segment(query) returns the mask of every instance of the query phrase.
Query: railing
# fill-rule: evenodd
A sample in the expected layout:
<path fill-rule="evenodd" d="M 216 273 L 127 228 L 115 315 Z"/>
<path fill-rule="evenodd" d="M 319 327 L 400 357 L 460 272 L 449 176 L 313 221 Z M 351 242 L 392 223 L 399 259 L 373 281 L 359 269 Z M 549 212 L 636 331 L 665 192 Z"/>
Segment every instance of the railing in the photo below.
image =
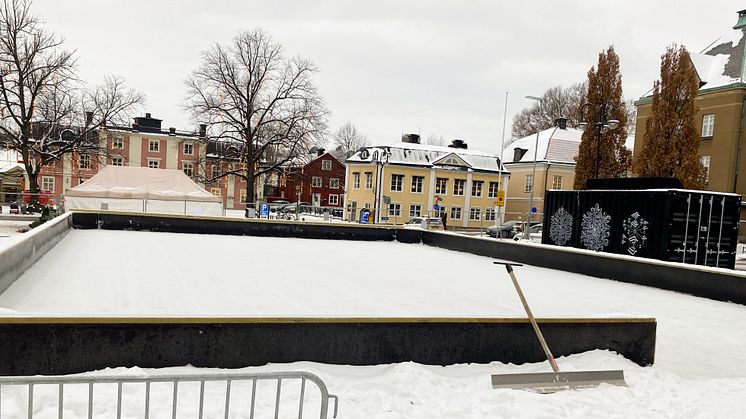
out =
<path fill-rule="evenodd" d="M 320 397 L 318 401 L 320 419 L 327 419 L 330 398 L 334 400 L 333 418 L 337 416 L 338 404 L 337 396 L 329 394 L 325 383 L 316 375 L 306 372 L 297 372 L 251 373 L 193 374 L 156 375 L 150 376 L 117 375 L 95 376 L 20 376 L 0 377 L 0 418 L 3 418 L 2 392 L 5 387 L 27 387 L 26 413 L 25 418 L 34 419 L 36 413 L 45 412 L 45 417 L 51 417 L 49 409 L 35 408 L 34 388 L 42 386 L 56 386 L 57 400 L 57 419 L 63 419 L 66 409 L 65 387 L 73 385 L 87 385 L 87 407 L 83 407 L 88 419 L 94 418 L 94 385 L 116 384 L 116 418 L 121 419 L 123 406 L 123 384 L 144 384 L 144 395 L 137 394 L 142 403 L 140 410 L 144 419 L 149 419 L 155 404 L 164 399 L 151 397 L 151 385 L 155 383 L 171 383 L 171 418 L 176 419 L 181 407 L 189 401 L 195 401 L 197 398 L 187 398 L 187 402 L 179 403 L 179 383 L 199 383 L 198 398 L 197 406 L 193 406 L 198 418 L 222 416 L 226 419 L 230 418 L 231 394 L 236 398 L 236 382 L 251 383 L 250 402 L 237 404 L 243 409 L 234 409 L 244 417 L 254 418 L 257 413 L 263 418 L 269 417 L 264 411 L 258 413 L 259 408 L 272 410 L 274 419 L 279 418 L 281 404 L 290 404 L 282 398 L 283 381 L 300 381 L 297 399 L 297 418 L 302 419 L 306 403 L 306 382 L 311 382 L 317 386 Z M 205 410 L 211 398 L 205 399 L 205 383 L 218 381 L 226 382 L 223 399 L 224 415 L 214 415 L 214 409 L 206 416 Z M 273 405 L 257 403 L 268 391 L 259 392 L 258 383 L 263 381 L 276 381 L 275 393 Z M 113 402 L 105 397 L 101 397 L 104 407 L 114 407 Z M 17 408 L 9 418 L 20 418 L 25 416 Z M 15 397 L 5 397 L 6 400 L 23 400 L 23 394 L 15 394 Z M 38 399 L 46 401 L 53 400 L 48 391 Z M 108 418 L 114 417 L 113 411 L 104 411 L 101 416 Z M 67 409 L 71 417 L 77 418 L 83 416 Z M 126 417 L 132 417 L 133 413 L 128 411 Z M 162 413 L 158 413 L 158 418 L 165 417 Z M 266 390 L 273 390 L 262 386 Z"/>

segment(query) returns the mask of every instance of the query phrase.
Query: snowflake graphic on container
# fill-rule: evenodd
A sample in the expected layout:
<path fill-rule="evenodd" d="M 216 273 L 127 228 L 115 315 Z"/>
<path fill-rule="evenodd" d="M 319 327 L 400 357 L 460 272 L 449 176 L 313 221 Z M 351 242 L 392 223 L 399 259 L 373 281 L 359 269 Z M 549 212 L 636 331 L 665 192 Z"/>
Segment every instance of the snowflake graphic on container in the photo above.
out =
<path fill-rule="evenodd" d="M 603 212 L 598 203 L 582 216 L 581 235 L 580 239 L 582 244 L 589 250 L 600 251 L 609 244 L 610 226 L 611 216 Z"/>
<path fill-rule="evenodd" d="M 550 230 L 549 234 L 552 241 L 557 245 L 563 246 L 570 241 L 572 232 L 572 215 L 567 212 L 562 206 L 551 216 Z"/>
<path fill-rule="evenodd" d="M 647 242 L 646 232 L 648 231 L 649 222 L 640 216 L 639 212 L 635 212 L 629 217 L 623 221 L 623 227 L 622 244 L 627 246 L 627 250 L 630 255 L 635 255 L 640 250 L 646 246 Z"/>

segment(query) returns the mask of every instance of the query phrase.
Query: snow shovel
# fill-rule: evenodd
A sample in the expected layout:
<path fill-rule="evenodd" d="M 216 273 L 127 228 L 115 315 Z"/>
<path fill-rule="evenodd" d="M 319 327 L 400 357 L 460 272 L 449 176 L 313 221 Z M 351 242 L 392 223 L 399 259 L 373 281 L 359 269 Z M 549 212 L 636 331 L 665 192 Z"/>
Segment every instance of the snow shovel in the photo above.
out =
<path fill-rule="evenodd" d="M 504 388 L 529 390 L 543 394 L 576 388 L 582 388 L 593 387 L 604 383 L 623 386 L 627 385 L 624 379 L 623 370 L 561 372 L 543 336 L 523 294 L 513 270 L 512 266 L 523 266 L 520 264 L 509 262 L 495 261 L 494 264 L 504 265 L 508 272 L 537 337 L 548 360 L 553 370 L 551 373 L 535 373 L 501 374 L 491 376 L 493 389 Z"/>

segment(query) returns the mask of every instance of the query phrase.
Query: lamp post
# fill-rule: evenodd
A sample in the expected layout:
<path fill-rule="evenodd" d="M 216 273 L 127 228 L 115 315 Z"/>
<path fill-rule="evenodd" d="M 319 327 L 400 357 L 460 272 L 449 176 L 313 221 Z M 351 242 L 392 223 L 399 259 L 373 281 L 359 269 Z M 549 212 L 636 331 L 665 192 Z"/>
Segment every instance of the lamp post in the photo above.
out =
<path fill-rule="evenodd" d="M 620 123 L 619 120 L 607 118 L 614 108 L 614 103 L 610 100 L 599 105 L 590 103 L 587 103 L 582 106 L 580 112 L 580 119 L 576 127 L 577 129 L 584 130 L 588 127 L 588 123 L 585 119 L 585 113 L 587 109 L 593 107 L 598 109 L 598 121 L 594 123 L 597 129 L 596 155 L 595 162 L 595 178 L 599 177 L 600 144 L 601 135 L 618 128 Z"/>
<path fill-rule="evenodd" d="M 535 141 L 534 152 L 532 174 L 532 180 L 529 201 L 527 217 L 527 223 L 526 227 L 524 231 L 524 238 L 529 239 L 529 232 L 531 225 L 532 214 L 534 193 L 535 187 L 535 177 L 537 160 L 537 156 L 539 137 L 540 131 L 537 125 L 536 139 Z M 525 96 L 525 98 L 534 100 L 538 102 L 540 111 L 542 105 L 543 99 L 539 97 L 535 96 Z"/>

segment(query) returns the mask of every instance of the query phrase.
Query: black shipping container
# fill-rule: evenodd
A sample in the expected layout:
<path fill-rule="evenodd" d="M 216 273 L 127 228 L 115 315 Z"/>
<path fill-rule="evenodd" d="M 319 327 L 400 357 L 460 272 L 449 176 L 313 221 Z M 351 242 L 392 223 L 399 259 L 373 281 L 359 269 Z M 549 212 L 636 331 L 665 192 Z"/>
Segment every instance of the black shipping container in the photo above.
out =
<path fill-rule="evenodd" d="M 677 189 L 652 189 L 648 190 L 611 190 L 547 191 L 545 199 L 542 243 L 677 262 L 734 269 L 735 264 L 741 196 L 736 194 L 718 193 Z"/>

